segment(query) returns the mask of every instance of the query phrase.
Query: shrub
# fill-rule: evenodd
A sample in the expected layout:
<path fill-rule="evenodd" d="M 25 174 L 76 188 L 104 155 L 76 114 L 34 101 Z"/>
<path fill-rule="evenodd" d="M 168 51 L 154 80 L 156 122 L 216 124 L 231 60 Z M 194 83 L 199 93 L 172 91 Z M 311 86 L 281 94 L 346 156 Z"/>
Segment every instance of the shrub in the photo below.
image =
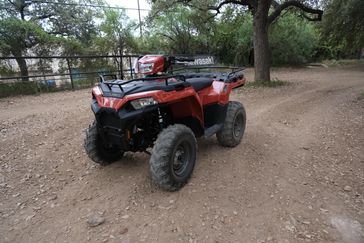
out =
<path fill-rule="evenodd" d="M 33 94 L 37 93 L 38 87 L 36 82 L 29 81 L 27 82 L 22 82 L 4 83 L 0 83 L 0 97 L 5 97 L 15 95 L 24 95 Z"/>

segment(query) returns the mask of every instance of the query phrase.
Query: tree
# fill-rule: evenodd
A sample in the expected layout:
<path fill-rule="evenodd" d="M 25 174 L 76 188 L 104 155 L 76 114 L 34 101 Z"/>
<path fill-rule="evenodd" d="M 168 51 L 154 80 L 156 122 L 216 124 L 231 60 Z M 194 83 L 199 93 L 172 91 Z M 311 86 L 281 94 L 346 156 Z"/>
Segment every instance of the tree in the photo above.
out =
<path fill-rule="evenodd" d="M 47 43 L 60 41 L 60 37 L 73 37 L 87 44 L 95 30 L 93 18 L 96 15 L 89 9 L 83 8 L 71 0 L 63 0 L 52 3 L 46 1 L 18 0 L 8 0 L 3 2 L 0 11 L 0 52 L 4 55 L 13 55 L 16 59 L 18 65 L 24 80 L 28 80 L 28 67 L 23 57 L 28 51 L 37 46 Z"/>
<path fill-rule="evenodd" d="M 152 21 L 149 21 L 147 34 L 148 38 L 148 42 L 145 43 L 149 49 L 157 49 L 173 54 L 195 54 L 203 50 L 207 52 L 210 50 L 212 42 L 212 30 L 214 27 L 213 19 L 211 19 L 212 14 L 208 12 L 203 13 L 197 10 L 176 5 L 164 12 L 160 12 L 156 7 L 152 9 Z M 210 22 L 205 20 L 210 19 Z"/>
<path fill-rule="evenodd" d="M 252 16 L 248 13 L 239 9 L 228 6 L 218 19 L 216 17 L 216 26 L 214 30 L 213 39 L 213 53 L 219 57 L 219 61 L 226 64 L 243 65 L 252 65 L 252 52 L 253 48 L 252 37 Z"/>
<path fill-rule="evenodd" d="M 285 64 L 294 65 L 298 65 L 312 60 L 319 46 L 319 33 L 315 27 L 311 22 L 303 20 L 293 13 L 288 12 L 273 24 L 271 26 L 269 30 L 269 41 L 271 49 L 272 65 L 280 65 Z"/>
<path fill-rule="evenodd" d="M 135 29 L 135 24 L 129 21 L 128 17 L 126 16 L 125 12 L 115 10 L 105 9 L 103 19 L 99 27 L 100 33 L 96 40 L 97 49 L 103 53 L 117 55 L 121 58 L 114 58 L 115 62 L 117 63 L 121 78 L 123 78 L 123 72 L 122 74 L 123 66 L 123 61 L 121 56 L 126 53 L 131 52 L 138 49 L 136 41 L 131 32 L 132 29 Z"/>
<path fill-rule="evenodd" d="M 364 46 L 364 1 L 360 0 L 330 0 L 327 4 L 324 15 L 321 30 L 322 30 L 323 38 L 331 47 L 335 47 L 343 52 L 355 53 L 358 58 L 361 58 L 362 49 Z"/>
<path fill-rule="evenodd" d="M 48 41 L 50 36 L 37 25 L 31 22 L 27 22 L 12 18 L 7 19 L 0 21 L 0 50 L 5 56 L 10 54 L 14 56 L 17 63 L 21 72 L 22 80 L 24 81 L 28 80 L 28 68 L 25 59 L 21 57 L 23 56 L 23 51 L 29 48 L 33 47 L 37 44 Z"/>
<path fill-rule="evenodd" d="M 270 56 L 270 52 L 268 36 L 268 27 L 285 11 L 293 8 L 300 10 L 301 16 L 311 21 L 320 21 L 322 17 L 323 11 L 318 9 L 314 8 L 316 1 L 302 0 L 288 0 L 284 1 L 268 0 L 214 0 L 207 1 L 187 0 L 172 0 L 166 1 L 158 0 L 154 0 L 154 4 L 159 4 L 163 7 L 165 7 L 172 4 L 181 3 L 187 6 L 197 8 L 201 10 L 212 10 L 216 12 L 216 15 L 220 13 L 224 6 L 231 4 L 237 6 L 243 6 L 253 14 L 253 34 L 254 56 L 255 78 L 256 81 L 270 81 L 270 67 L 271 63 Z"/>

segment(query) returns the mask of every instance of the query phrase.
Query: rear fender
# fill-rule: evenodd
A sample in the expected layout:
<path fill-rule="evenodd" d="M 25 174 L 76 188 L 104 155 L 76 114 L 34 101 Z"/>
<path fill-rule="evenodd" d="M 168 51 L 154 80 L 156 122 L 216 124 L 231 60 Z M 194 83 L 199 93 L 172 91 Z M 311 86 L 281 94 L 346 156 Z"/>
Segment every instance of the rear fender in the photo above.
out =
<path fill-rule="evenodd" d="M 222 81 L 214 81 L 211 86 L 199 91 L 198 93 L 201 99 L 204 106 L 206 105 L 218 103 L 224 105 L 228 103 L 229 101 L 229 96 L 232 89 L 232 87 L 231 83 L 226 83 Z"/>
<path fill-rule="evenodd" d="M 201 127 L 205 126 L 204 125 L 204 120 L 202 104 L 198 95 L 194 92 L 192 95 L 185 97 L 182 98 L 177 101 L 175 101 L 167 103 L 168 105 L 171 109 L 173 116 L 174 120 L 178 121 L 187 117 L 191 117 L 195 119 L 200 123 Z"/>
<path fill-rule="evenodd" d="M 230 84 L 232 89 L 234 89 L 245 85 L 246 81 L 245 77 L 241 78 L 243 79 L 239 79 L 235 81 L 228 83 Z"/>

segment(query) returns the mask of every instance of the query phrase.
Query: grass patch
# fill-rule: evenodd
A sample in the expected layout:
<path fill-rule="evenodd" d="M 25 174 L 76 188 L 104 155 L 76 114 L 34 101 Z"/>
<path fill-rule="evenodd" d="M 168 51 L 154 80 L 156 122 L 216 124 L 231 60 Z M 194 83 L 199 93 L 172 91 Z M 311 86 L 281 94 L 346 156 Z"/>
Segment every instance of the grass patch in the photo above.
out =
<path fill-rule="evenodd" d="M 96 82 L 94 79 L 82 79 L 80 80 L 75 80 L 73 81 L 74 85 L 75 90 L 76 89 L 80 89 L 89 87 L 93 87 Z"/>
<path fill-rule="evenodd" d="M 23 82 L 17 81 L 19 82 L 5 83 L 0 83 L 0 98 L 12 96 L 23 95 L 32 95 L 40 93 L 60 92 L 61 91 L 72 90 L 71 82 L 65 82 L 58 85 L 49 85 L 45 82 L 27 81 L 21 81 Z M 93 87 L 96 81 L 92 79 L 84 79 L 82 80 L 74 80 L 74 88 L 75 90 Z"/>
<path fill-rule="evenodd" d="M 357 99 L 360 100 L 364 100 L 364 91 L 360 93 Z"/>
<path fill-rule="evenodd" d="M 277 79 L 273 79 L 275 80 L 267 81 L 260 81 L 248 82 L 243 86 L 247 88 L 252 87 L 268 87 L 273 88 L 283 86 L 289 85 L 289 83 L 290 82 Z"/>
<path fill-rule="evenodd" d="M 333 66 L 331 67 L 340 66 L 352 65 L 359 64 L 364 64 L 364 59 L 342 59 L 338 60 L 325 60 L 322 62 L 328 66 Z"/>
<path fill-rule="evenodd" d="M 38 89 L 37 84 L 36 82 L 28 81 L 27 82 L 23 82 L 5 83 L 0 83 L 0 97 L 4 97 L 16 95 L 23 95 L 36 94 Z"/>

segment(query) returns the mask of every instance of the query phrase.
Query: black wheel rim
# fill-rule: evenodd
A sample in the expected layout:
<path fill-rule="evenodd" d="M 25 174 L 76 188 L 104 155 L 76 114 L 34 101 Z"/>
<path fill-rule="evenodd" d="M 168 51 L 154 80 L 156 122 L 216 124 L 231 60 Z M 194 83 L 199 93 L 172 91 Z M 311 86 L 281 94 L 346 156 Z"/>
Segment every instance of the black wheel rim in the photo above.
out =
<path fill-rule="evenodd" d="M 183 176 L 186 171 L 191 159 L 191 149 L 188 143 L 187 142 L 183 142 L 179 144 L 175 150 L 172 159 L 173 159 L 173 163 L 172 165 L 173 173 L 178 177 L 179 177 Z"/>
<path fill-rule="evenodd" d="M 240 113 L 239 113 L 235 116 L 234 120 L 233 133 L 235 137 L 240 137 L 242 135 L 244 123 L 244 119 L 242 114 Z"/>

